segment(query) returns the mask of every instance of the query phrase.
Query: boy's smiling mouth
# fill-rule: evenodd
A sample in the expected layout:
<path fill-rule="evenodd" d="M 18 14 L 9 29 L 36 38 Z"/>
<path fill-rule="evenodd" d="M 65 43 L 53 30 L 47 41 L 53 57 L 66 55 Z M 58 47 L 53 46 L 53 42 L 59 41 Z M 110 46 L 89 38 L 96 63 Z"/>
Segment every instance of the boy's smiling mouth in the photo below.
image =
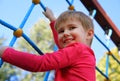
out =
<path fill-rule="evenodd" d="M 65 44 L 69 44 L 72 43 L 73 39 L 74 38 L 67 38 L 63 40 L 64 45 Z"/>

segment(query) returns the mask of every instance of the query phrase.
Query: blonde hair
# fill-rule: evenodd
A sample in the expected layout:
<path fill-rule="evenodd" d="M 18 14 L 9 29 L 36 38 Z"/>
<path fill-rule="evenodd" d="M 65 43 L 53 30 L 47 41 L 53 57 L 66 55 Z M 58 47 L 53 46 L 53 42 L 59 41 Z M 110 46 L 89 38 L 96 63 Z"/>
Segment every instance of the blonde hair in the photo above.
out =
<path fill-rule="evenodd" d="M 78 11 L 75 11 L 70 10 L 63 12 L 58 18 L 56 21 L 55 26 L 56 30 L 57 28 L 60 24 L 65 22 L 70 19 L 77 19 L 79 22 L 80 20 L 80 22 L 84 28 L 86 30 L 90 29 L 94 29 L 94 27 L 92 19 L 88 16 L 82 12 Z"/>

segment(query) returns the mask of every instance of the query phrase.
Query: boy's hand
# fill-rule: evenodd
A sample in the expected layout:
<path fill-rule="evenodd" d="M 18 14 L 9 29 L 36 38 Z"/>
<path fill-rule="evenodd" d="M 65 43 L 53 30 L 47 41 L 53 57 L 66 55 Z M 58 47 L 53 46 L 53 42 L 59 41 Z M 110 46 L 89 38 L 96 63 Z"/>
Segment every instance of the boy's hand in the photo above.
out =
<path fill-rule="evenodd" d="M 52 11 L 52 10 L 47 7 L 46 6 L 46 11 L 42 13 L 51 21 L 55 21 L 56 19 L 54 16 L 53 12 Z"/>
<path fill-rule="evenodd" d="M 6 46 L 2 47 L 0 47 L 0 57 L 1 59 L 3 52 L 9 47 Z"/>

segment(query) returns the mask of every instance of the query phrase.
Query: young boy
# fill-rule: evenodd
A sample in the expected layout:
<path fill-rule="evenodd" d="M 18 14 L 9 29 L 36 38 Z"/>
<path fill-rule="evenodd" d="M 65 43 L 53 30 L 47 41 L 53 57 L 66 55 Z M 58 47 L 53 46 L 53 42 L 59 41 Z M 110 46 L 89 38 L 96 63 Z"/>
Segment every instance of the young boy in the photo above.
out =
<path fill-rule="evenodd" d="M 90 48 L 92 41 L 94 33 L 94 30 L 92 20 L 87 16 L 84 13 L 76 11 L 65 11 L 57 18 L 59 19 L 55 19 L 55 29 L 57 30 L 54 30 L 54 21 L 51 25 L 54 35 L 55 41 L 59 48 L 61 48 L 57 51 L 52 53 L 44 53 L 46 54 L 41 56 L 30 54 L 31 53 L 22 52 L 15 50 L 12 48 L 8 47 L 4 47 L 0 48 L 0 56 L 4 61 L 12 64 L 29 71 L 36 72 L 52 70 L 55 70 L 55 81 L 96 81 L 95 74 L 95 57 L 93 52 L 91 48 Z M 53 18 L 52 22 L 54 20 Z"/>

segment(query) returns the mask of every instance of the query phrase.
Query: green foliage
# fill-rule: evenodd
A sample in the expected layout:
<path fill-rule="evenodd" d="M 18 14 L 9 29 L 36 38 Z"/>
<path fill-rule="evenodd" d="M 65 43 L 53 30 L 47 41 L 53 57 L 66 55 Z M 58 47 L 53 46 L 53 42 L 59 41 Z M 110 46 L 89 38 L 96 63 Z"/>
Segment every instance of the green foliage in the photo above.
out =
<path fill-rule="evenodd" d="M 4 69 L 3 65 L 0 69 L 0 81 L 5 81 L 7 78 L 6 73 L 7 75 L 7 71 Z M 1 37 L 0 40 L 0 46 L 2 46 L 5 40 L 5 38 Z"/>
<path fill-rule="evenodd" d="M 49 23 L 44 20 L 41 19 L 41 20 L 36 23 L 31 29 L 30 32 L 29 37 L 42 51 L 42 52 L 46 53 L 44 52 L 52 52 L 53 50 L 53 46 L 54 46 L 52 34 L 51 30 L 49 26 Z M 20 81 L 28 81 L 32 80 L 37 81 L 43 81 L 44 75 L 46 73 L 42 72 L 35 73 L 33 72 L 29 72 L 23 76 L 25 77 L 20 79 L 22 80 Z M 27 52 L 33 53 L 36 54 L 34 53 L 38 54 L 37 53 L 31 46 L 31 45 L 22 38 L 17 42 L 17 46 L 16 49 Z M 26 71 L 22 70 L 20 70 L 18 75 L 21 76 L 23 73 L 24 72 Z"/>
<path fill-rule="evenodd" d="M 49 28 L 49 23 L 44 20 L 41 19 L 41 20 L 36 23 L 31 29 L 29 34 L 29 38 L 44 52 L 51 52 L 49 51 L 53 50 L 53 44 L 54 46 L 53 39 L 50 27 Z M 32 53 L 36 53 L 34 49 L 32 48 L 28 42 L 26 42 L 22 37 L 20 41 L 18 41 L 17 46 L 18 49 L 24 51 L 31 52 Z"/>
<path fill-rule="evenodd" d="M 1 68 L 0 71 L 0 81 L 4 81 L 8 78 L 4 75 L 6 75 L 6 71 L 4 71 L 4 68 Z"/>
<path fill-rule="evenodd" d="M 15 74 L 15 70 L 13 68 L 15 67 L 7 63 L 4 63 L 0 69 L 0 81 L 2 81 L 9 80 L 11 76 Z M 4 43 L 6 39 L 7 38 L 1 37 L 0 40 L 0 46 L 4 45 Z M 10 71 L 10 69 L 11 69 L 11 70 Z"/>
<path fill-rule="evenodd" d="M 111 81 L 119 81 L 120 79 L 120 69 L 119 64 L 115 61 L 111 55 L 109 55 L 109 66 L 108 73 L 109 71 L 108 76 Z M 108 54 L 105 54 L 98 64 L 97 66 L 98 66 L 103 73 L 105 73 L 106 69 L 106 55 Z M 120 60 L 120 56 L 118 54 L 118 50 L 119 49 L 115 48 L 111 50 L 113 55 L 119 60 Z M 97 73 L 97 81 L 104 81 L 105 77 L 103 76 L 97 71 L 96 75 Z"/>
<path fill-rule="evenodd" d="M 1 37 L 0 40 L 0 45 L 4 45 L 3 44 L 6 39 L 3 37 Z"/>
<path fill-rule="evenodd" d="M 39 47 L 37 48 L 40 48 L 44 53 L 47 52 L 52 52 L 53 50 L 53 48 L 54 44 L 51 30 L 49 26 L 49 23 L 42 19 L 36 23 L 31 29 L 30 32 L 28 28 L 28 30 L 30 33 L 26 35 Z M 35 72 L 29 72 L 14 66 L 7 63 L 4 63 L 2 66 L 2 68 L 0 68 L 0 81 L 6 81 L 4 80 L 11 81 L 11 77 L 15 76 L 18 78 L 14 81 L 18 81 L 19 78 L 19 81 L 43 81 L 44 77 L 44 74 L 46 73 L 42 72 L 33 73 Z M 21 37 L 20 37 L 15 46 L 15 49 L 23 51 L 32 53 L 37 54 L 38 54 L 31 46 L 28 42 Z M 6 40 L 4 38 L 0 38 L 0 44 L 1 46 L 4 42 L 2 41 Z"/>

